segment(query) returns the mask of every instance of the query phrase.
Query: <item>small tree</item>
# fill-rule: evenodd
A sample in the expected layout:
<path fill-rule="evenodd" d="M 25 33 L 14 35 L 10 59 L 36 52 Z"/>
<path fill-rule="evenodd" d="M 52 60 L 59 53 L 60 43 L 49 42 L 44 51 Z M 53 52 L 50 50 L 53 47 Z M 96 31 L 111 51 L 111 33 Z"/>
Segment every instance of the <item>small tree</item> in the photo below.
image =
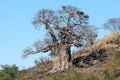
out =
<path fill-rule="evenodd" d="M 120 18 L 111 18 L 107 20 L 104 24 L 104 28 L 109 30 L 113 32 L 113 31 L 117 31 L 120 30 Z"/>
<path fill-rule="evenodd" d="M 42 41 L 38 40 L 40 41 L 35 42 L 33 48 L 31 48 L 29 47 L 24 50 L 24 54 L 23 55 L 24 57 L 30 54 L 40 53 L 41 52 L 45 53 L 46 52 L 51 51 L 52 59 L 53 63 L 52 64 L 52 68 L 51 72 L 61 71 L 69 68 L 70 67 L 71 57 L 71 46 L 73 46 L 80 47 L 90 43 L 93 43 L 94 39 L 98 36 L 97 35 L 94 31 L 94 27 L 88 25 L 88 21 L 89 16 L 87 15 L 82 11 L 75 7 L 71 6 L 62 6 L 62 9 L 57 11 L 56 12 L 50 9 L 43 9 L 39 11 L 35 17 L 34 21 L 33 22 L 33 26 L 34 24 L 37 29 L 43 27 L 44 27 L 47 32 L 48 36 L 45 36 L 44 40 Z"/>

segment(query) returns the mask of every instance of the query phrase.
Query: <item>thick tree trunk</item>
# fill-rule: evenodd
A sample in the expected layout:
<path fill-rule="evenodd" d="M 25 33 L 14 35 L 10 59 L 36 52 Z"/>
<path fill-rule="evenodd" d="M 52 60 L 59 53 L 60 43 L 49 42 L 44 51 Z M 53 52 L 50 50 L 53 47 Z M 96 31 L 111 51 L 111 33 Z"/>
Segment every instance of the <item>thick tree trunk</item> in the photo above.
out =
<path fill-rule="evenodd" d="M 52 66 L 53 66 L 51 71 L 54 72 L 62 71 L 68 69 L 70 67 L 71 55 L 70 50 L 70 46 L 63 44 L 62 45 L 61 43 L 60 48 L 58 48 L 57 52 L 58 50 L 57 56 L 56 54 L 53 58 L 53 62 Z"/>

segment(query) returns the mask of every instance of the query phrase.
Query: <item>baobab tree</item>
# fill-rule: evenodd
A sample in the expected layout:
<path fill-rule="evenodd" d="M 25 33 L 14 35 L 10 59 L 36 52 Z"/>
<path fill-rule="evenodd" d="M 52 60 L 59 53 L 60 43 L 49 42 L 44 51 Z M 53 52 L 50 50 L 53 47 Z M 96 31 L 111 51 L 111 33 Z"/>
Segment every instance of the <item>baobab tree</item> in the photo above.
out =
<path fill-rule="evenodd" d="M 29 47 L 24 50 L 24 52 L 23 56 L 26 56 L 30 54 L 34 54 L 42 52 L 43 53 L 50 51 L 51 52 L 52 60 L 52 70 L 49 72 L 53 72 L 62 71 L 69 68 L 70 67 L 71 59 L 71 48 L 72 46 L 81 47 L 89 43 L 93 42 L 97 35 L 94 31 L 94 27 L 88 25 L 88 20 L 89 16 L 79 9 L 73 6 L 62 6 L 62 8 L 60 10 L 56 11 L 49 9 L 45 9 L 39 10 L 39 11 L 32 22 L 34 26 L 38 29 L 42 27 L 45 27 L 45 29 L 47 32 L 47 37 L 46 35 L 43 41 L 37 40 L 39 41 L 35 42 L 33 46 L 34 48 Z"/>
<path fill-rule="evenodd" d="M 105 22 L 103 26 L 105 27 L 103 28 L 110 30 L 111 32 L 118 31 L 120 30 L 120 18 L 111 18 L 109 19 Z"/>

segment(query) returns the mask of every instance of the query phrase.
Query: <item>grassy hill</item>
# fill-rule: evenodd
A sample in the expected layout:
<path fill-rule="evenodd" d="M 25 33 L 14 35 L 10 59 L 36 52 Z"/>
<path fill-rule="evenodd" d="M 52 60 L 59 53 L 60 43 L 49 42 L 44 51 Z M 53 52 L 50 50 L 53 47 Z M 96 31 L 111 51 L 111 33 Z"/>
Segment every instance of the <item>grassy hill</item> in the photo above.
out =
<path fill-rule="evenodd" d="M 115 32 L 111 34 L 106 36 L 99 40 L 95 43 L 86 47 L 81 50 L 77 52 L 72 55 L 73 62 L 71 63 L 73 64 L 70 69 L 65 71 L 51 74 L 47 74 L 47 70 L 48 72 L 51 68 L 51 61 L 47 61 L 42 63 L 37 64 L 35 67 L 25 70 L 21 71 L 21 73 L 24 79 L 27 80 L 120 80 L 120 32 Z"/>

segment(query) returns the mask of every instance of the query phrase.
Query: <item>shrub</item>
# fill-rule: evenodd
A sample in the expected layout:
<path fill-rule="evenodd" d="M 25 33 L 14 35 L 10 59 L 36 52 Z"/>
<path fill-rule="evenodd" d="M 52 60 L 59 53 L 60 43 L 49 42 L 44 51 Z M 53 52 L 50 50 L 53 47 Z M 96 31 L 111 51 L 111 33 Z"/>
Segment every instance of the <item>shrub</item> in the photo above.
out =
<path fill-rule="evenodd" d="M 116 80 L 114 76 L 107 70 L 104 70 L 103 73 L 103 80 Z"/>
<path fill-rule="evenodd" d="M 63 80 L 63 76 L 64 75 L 55 73 L 51 76 L 51 80 Z"/>
<path fill-rule="evenodd" d="M 8 65 L 1 65 L 2 70 L 1 68 L 0 73 L 0 80 L 21 80 L 21 76 L 19 72 L 18 67 L 15 65 L 10 65 L 12 66 Z"/>

